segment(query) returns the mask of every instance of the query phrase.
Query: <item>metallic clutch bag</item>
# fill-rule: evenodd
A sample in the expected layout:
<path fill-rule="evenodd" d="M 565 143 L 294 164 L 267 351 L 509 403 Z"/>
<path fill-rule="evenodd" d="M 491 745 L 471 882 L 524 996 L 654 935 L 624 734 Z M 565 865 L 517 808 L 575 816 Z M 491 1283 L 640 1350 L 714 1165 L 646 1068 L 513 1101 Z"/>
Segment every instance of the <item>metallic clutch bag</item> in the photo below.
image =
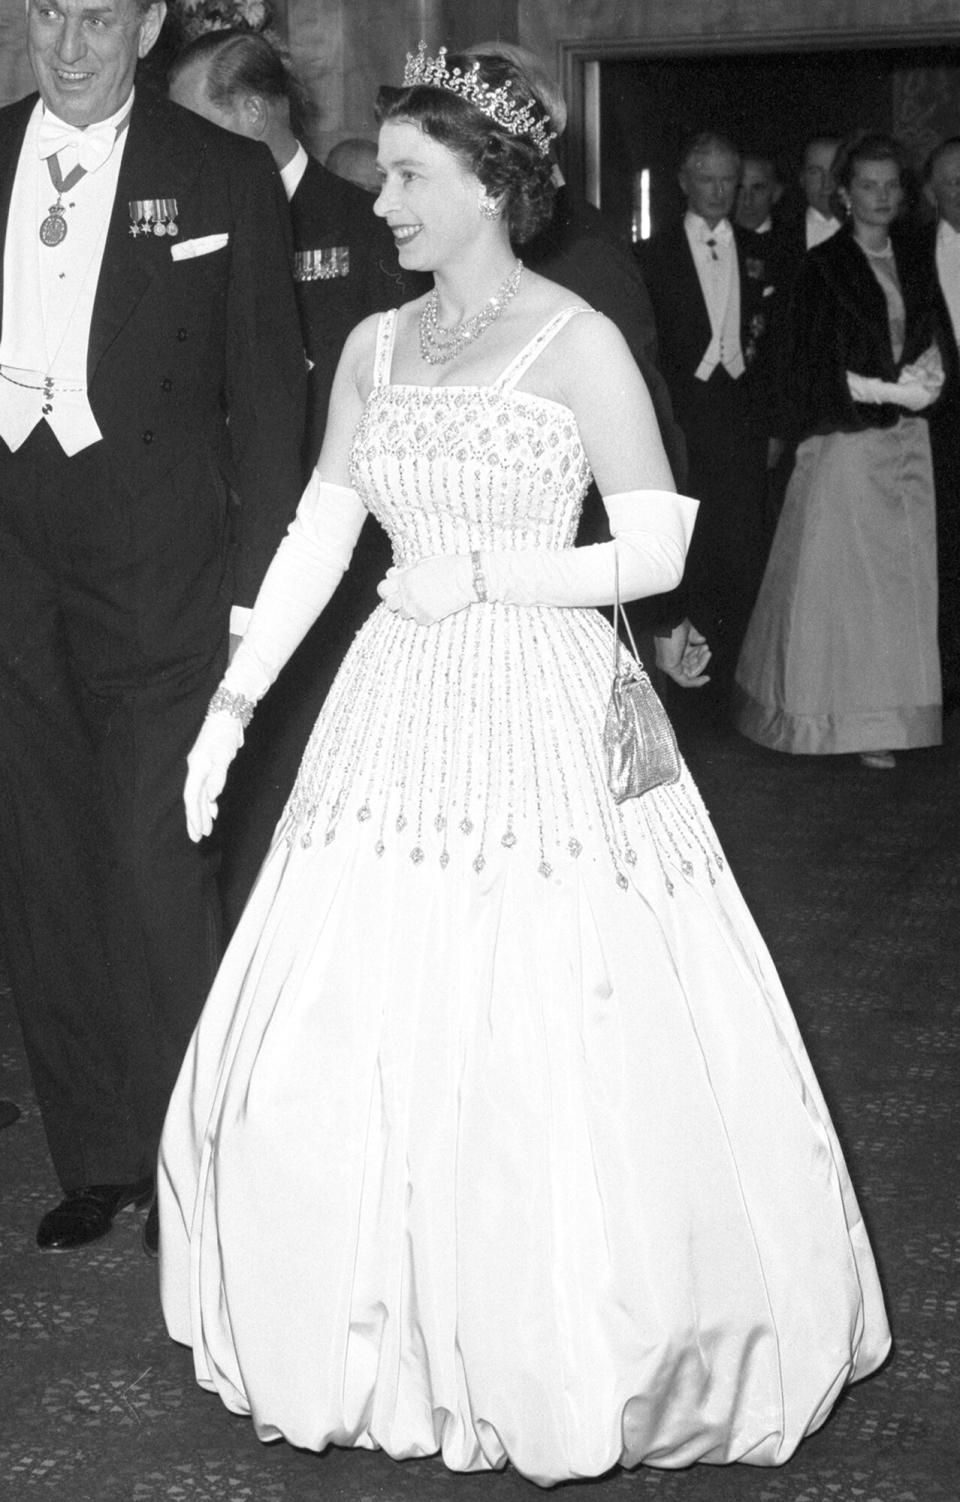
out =
<path fill-rule="evenodd" d="M 610 792 L 617 803 L 639 796 L 659 786 L 676 782 L 680 775 L 681 765 L 675 734 L 662 704 L 640 662 L 629 622 L 620 605 L 618 560 L 615 554 L 614 649 L 613 680 L 603 731 L 603 741 Z M 635 663 L 626 657 L 621 646 L 619 627 L 622 617 Z"/>

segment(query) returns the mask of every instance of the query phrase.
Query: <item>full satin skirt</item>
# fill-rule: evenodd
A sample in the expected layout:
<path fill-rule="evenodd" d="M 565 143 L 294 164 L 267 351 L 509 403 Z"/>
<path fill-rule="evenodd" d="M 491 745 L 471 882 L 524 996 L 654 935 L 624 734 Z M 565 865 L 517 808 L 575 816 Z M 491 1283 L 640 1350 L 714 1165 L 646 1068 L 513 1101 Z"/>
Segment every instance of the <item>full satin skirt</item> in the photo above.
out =
<path fill-rule="evenodd" d="M 939 744 L 941 737 L 941 696 L 937 628 L 937 577 L 935 508 L 927 424 L 919 418 L 903 418 L 892 428 L 811 437 L 801 444 L 763 581 L 737 667 L 735 698 L 737 727 L 750 738 L 777 751 L 818 754 L 902 749 Z"/>
<path fill-rule="evenodd" d="M 826 1418 L 841 1387 L 879 1366 L 890 1342 L 872 1253 L 830 1118 L 769 956 L 716 846 L 698 794 L 685 772 L 681 784 L 624 804 L 617 815 L 628 852 L 619 884 L 594 813 L 574 808 L 585 848 L 540 870 L 524 822 L 472 861 L 478 833 L 424 825 L 414 857 L 391 812 L 380 840 L 367 804 L 343 817 L 332 840 L 304 829 L 293 798 L 199 1024 L 170 1107 L 160 1158 L 161 1296 L 171 1335 L 193 1348 L 197 1380 L 254 1422 L 258 1435 L 321 1451 L 328 1444 L 382 1448 L 397 1459 L 438 1453 L 456 1471 L 513 1465 L 540 1484 L 601 1474 L 619 1461 L 677 1467 L 696 1461 L 780 1464 Z M 393 713 L 388 695 L 375 694 L 383 653 L 366 651 L 362 632 L 333 691 L 330 711 Z M 596 757 L 610 654 L 609 627 L 594 616 L 592 656 Z M 564 721 L 559 686 L 547 699 L 561 752 L 558 774 L 578 761 L 583 714 Z M 449 758 L 429 725 L 415 754 Z M 537 637 L 548 666 L 552 624 L 543 621 Z M 367 634 L 400 630 L 378 616 Z M 474 630 L 464 616 L 447 633 Z"/>

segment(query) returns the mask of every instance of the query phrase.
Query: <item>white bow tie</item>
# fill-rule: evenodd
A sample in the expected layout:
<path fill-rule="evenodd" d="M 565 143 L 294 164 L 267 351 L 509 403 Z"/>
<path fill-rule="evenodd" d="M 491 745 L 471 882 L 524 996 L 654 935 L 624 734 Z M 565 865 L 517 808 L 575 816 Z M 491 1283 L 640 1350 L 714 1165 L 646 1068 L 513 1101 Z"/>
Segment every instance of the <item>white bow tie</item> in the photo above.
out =
<path fill-rule="evenodd" d="M 118 125 L 110 122 L 98 122 L 82 130 L 45 115 L 40 124 L 38 146 L 40 159 L 46 159 L 69 147 L 75 151 L 78 165 L 86 172 L 95 172 L 107 161 L 111 154 L 118 135 Z"/>
<path fill-rule="evenodd" d="M 733 237 L 730 223 L 726 220 L 722 220 L 712 229 L 703 221 L 700 226 L 698 237 L 702 244 L 726 247 L 730 245 Z"/>

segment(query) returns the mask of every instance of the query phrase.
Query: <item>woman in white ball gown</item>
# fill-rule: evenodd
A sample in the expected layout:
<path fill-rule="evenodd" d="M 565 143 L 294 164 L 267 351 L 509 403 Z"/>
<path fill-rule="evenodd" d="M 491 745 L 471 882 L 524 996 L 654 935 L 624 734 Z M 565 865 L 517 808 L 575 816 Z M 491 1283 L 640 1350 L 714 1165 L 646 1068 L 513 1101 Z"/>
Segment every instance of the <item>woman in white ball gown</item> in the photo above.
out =
<path fill-rule="evenodd" d="M 342 354 L 321 459 L 192 754 L 185 798 L 193 837 L 207 835 L 244 720 L 333 590 L 368 511 L 390 532 L 395 557 L 378 606 L 351 646 L 312 735 L 290 800 L 194 1037 L 168 1114 L 160 1167 L 161 1291 L 170 1334 L 193 1348 L 197 1381 L 253 1420 L 258 1436 L 306 1447 L 380 1447 L 397 1459 L 435 1454 L 461 1472 L 513 1465 L 542 1485 L 633 1464 L 780 1463 L 826 1418 L 841 1388 L 882 1363 L 890 1342 L 874 1261 L 832 1124 L 779 982 L 689 777 L 617 805 L 607 789 L 601 736 L 611 677 L 612 629 L 594 607 L 613 600 L 615 551 L 624 598 L 658 593 L 678 583 L 696 506 L 675 494 L 646 391 L 615 327 L 562 289 L 520 268 L 511 247 L 539 225 L 550 201 L 549 120 L 522 73 L 497 57 L 427 59 L 420 50 L 399 88 L 381 92 L 379 212 L 393 229 L 402 266 L 435 273 L 431 295 L 357 327 Z M 579 508 L 592 474 L 605 498 L 613 542 L 574 547 Z"/>

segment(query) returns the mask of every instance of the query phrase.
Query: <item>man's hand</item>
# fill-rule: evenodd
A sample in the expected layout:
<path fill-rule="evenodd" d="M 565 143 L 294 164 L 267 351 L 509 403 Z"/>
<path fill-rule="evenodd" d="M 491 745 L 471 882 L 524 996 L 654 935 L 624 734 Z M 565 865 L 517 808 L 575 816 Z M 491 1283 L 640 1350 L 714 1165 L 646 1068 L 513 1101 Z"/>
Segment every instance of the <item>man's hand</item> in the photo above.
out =
<path fill-rule="evenodd" d="M 711 680 L 705 671 L 712 654 L 706 639 L 689 620 L 685 618 L 668 637 L 655 636 L 655 654 L 657 666 L 683 688 L 701 688 Z"/>

